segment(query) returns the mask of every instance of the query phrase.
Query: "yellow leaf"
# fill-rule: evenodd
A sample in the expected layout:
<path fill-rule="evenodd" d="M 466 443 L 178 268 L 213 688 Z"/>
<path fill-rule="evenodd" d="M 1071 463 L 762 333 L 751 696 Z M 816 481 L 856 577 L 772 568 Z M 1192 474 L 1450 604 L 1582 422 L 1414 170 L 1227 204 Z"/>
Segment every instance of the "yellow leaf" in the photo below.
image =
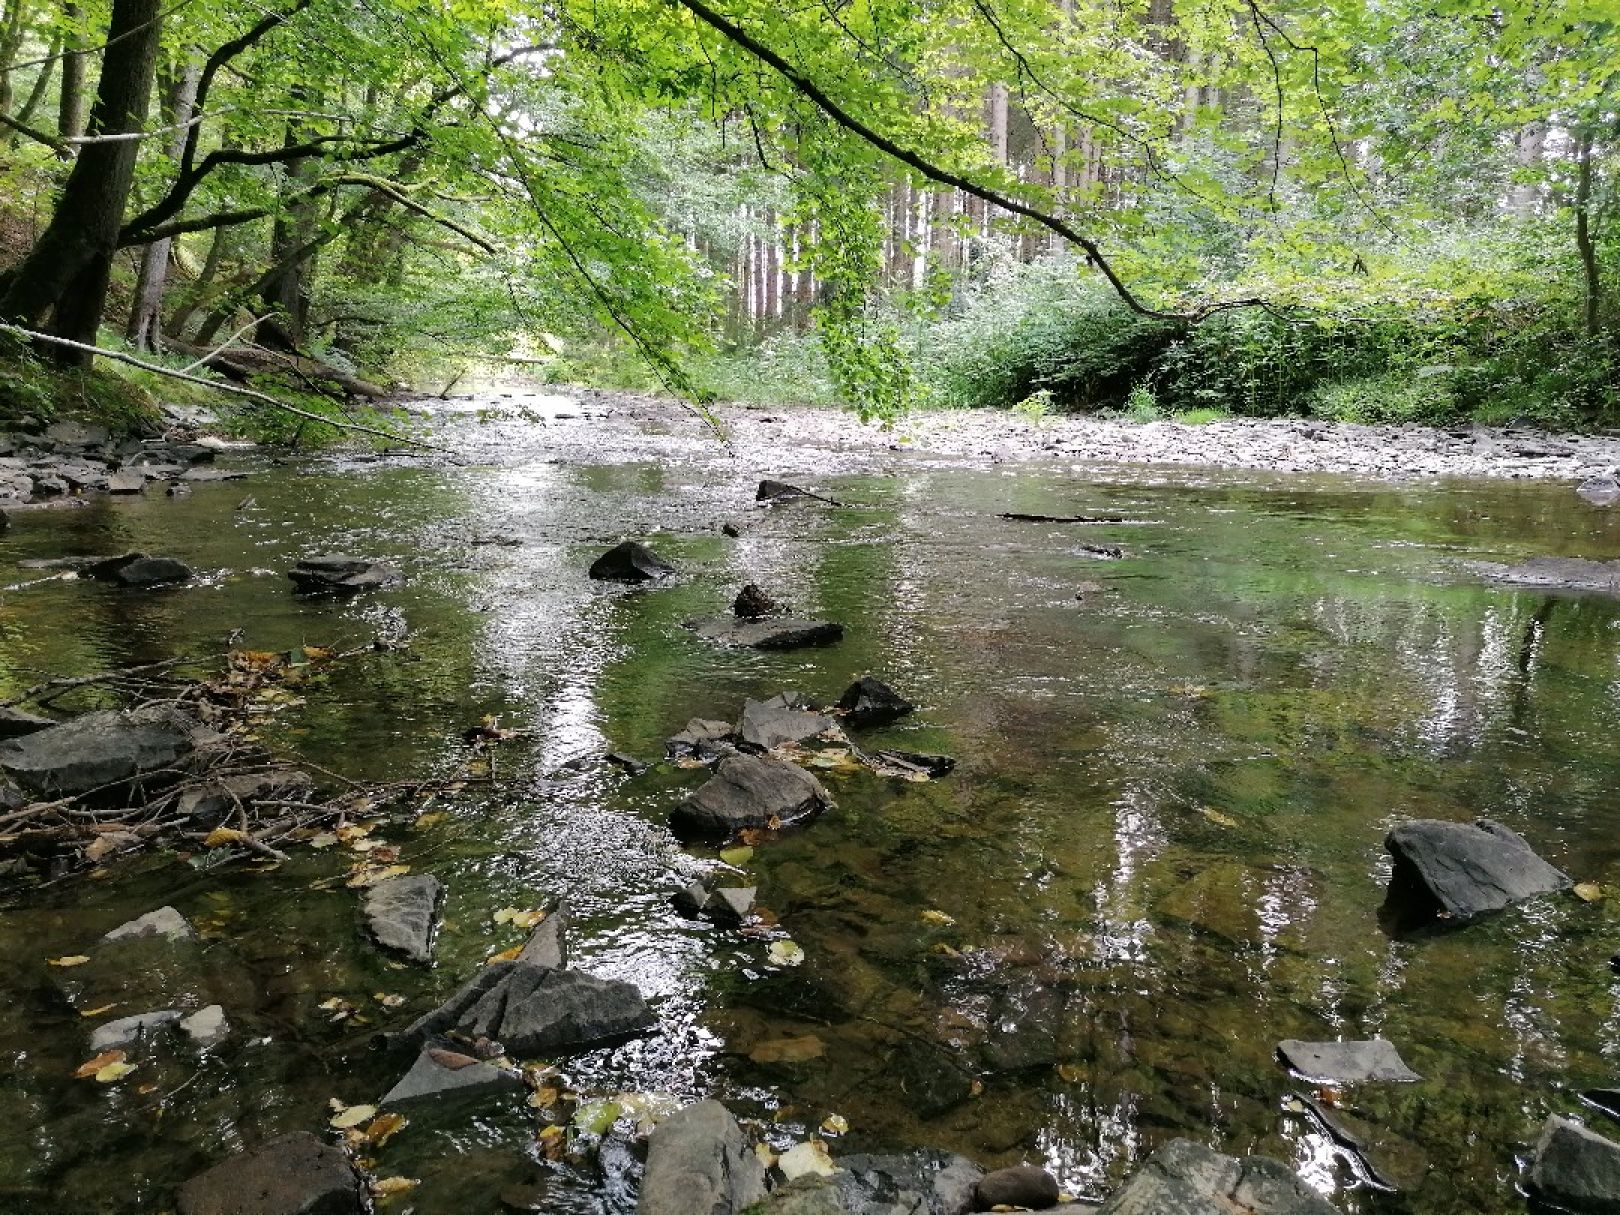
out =
<path fill-rule="evenodd" d="M 414 821 L 413 828 L 421 830 L 425 830 L 437 825 L 445 820 L 448 816 L 446 811 L 433 811 L 421 815 Z"/>
<path fill-rule="evenodd" d="M 338 843 L 338 838 L 336 834 L 331 832 L 321 832 L 310 838 L 309 843 L 312 848 L 319 849 L 330 848 Z"/>
<path fill-rule="evenodd" d="M 1585 902 L 1594 902 L 1604 898 L 1604 890 L 1600 884 L 1593 882 L 1585 882 L 1576 885 L 1573 889 L 1575 894 Z"/>
<path fill-rule="evenodd" d="M 249 837 L 246 833 L 238 829 L 223 827 L 216 827 L 207 836 L 203 842 L 206 848 L 217 848 L 228 844 L 245 842 Z"/>
<path fill-rule="evenodd" d="M 327 647 L 302 646 L 304 658 L 312 662 L 325 661 L 334 657 L 334 651 Z"/>
<path fill-rule="evenodd" d="M 137 1069 L 135 1065 L 119 1061 L 108 1064 L 94 1073 L 95 1080 L 100 1083 L 110 1083 L 118 1080 Z"/>
<path fill-rule="evenodd" d="M 49 966 L 64 968 L 79 966 L 91 961 L 88 955 L 71 955 L 47 960 Z"/>
<path fill-rule="evenodd" d="M 1200 813 L 1209 821 L 1219 826 L 1230 828 L 1238 827 L 1239 823 L 1231 817 L 1211 807 L 1204 806 L 1200 808 Z"/>
<path fill-rule="evenodd" d="M 126 1053 L 122 1050 L 115 1049 L 102 1052 L 78 1067 L 73 1074 L 73 1078 L 82 1079 L 98 1074 L 103 1068 L 125 1061 Z"/>
<path fill-rule="evenodd" d="M 79 1014 L 82 1018 L 91 1018 L 100 1016 L 118 1007 L 121 1002 L 113 1002 L 86 1010 L 81 1010 Z"/>
<path fill-rule="evenodd" d="M 363 888 L 368 887 L 388 878 L 408 873 L 411 867 L 407 864 L 396 864 L 385 866 L 375 866 L 363 865 L 354 870 L 345 884 L 349 888 Z"/>
<path fill-rule="evenodd" d="M 842 1116 L 834 1113 L 829 1115 L 822 1121 L 820 1129 L 823 1133 L 835 1136 L 846 1134 L 849 1130 L 849 1122 Z"/>
<path fill-rule="evenodd" d="M 739 867 L 747 864 L 751 859 L 755 850 L 747 845 L 725 849 L 719 852 L 719 859 L 730 866 Z"/>
<path fill-rule="evenodd" d="M 385 1198 L 410 1191 L 420 1184 L 419 1179 L 412 1179 L 398 1176 L 379 1179 L 371 1184 L 371 1191 L 374 1196 L 380 1198 Z"/>
<path fill-rule="evenodd" d="M 920 913 L 920 918 L 924 923 L 936 926 L 949 926 L 955 923 L 955 919 L 942 911 L 928 908 Z"/>
<path fill-rule="evenodd" d="M 521 953 L 523 948 L 521 945 L 512 947 L 489 956 L 486 960 L 486 964 L 493 963 L 515 961 Z"/>
<path fill-rule="evenodd" d="M 376 1105 L 356 1105 L 347 1107 L 329 1120 L 329 1125 L 335 1129 L 344 1129 L 355 1128 L 373 1119 L 378 1113 Z"/>
<path fill-rule="evenodd" d="M 373 1145 L 380 1147 L 390 1138 L 407 1125 L 407 1118 L 397 1113 L 390 1112 L 378 1115 L 364 1128 L 364 1138 Z"/>

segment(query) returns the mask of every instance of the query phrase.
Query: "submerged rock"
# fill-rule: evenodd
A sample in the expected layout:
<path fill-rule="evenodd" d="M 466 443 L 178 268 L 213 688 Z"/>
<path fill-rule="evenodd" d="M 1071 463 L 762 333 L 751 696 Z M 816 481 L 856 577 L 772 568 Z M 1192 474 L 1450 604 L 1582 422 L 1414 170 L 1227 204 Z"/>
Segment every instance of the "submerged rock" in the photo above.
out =
<path fill-rule="evenodd" d="M 886 725 L 912 712 L 915 707 L 882 681 L 868 675 L 857 680 L 846 689 L 835 706 L 843 713 L 845 720 L 858 727 L 865 728 Z"/>
<path fill-rule="evenodd" d="M 175 771 L 199 746 L 217 738 L 187 715 L 168 707 L 150 707 L 127 712 L 103 711 L 86 714 L 71 721 L 0 743 L 0 768 L 28 792 L 47 797 L 75 796 L 142 777 L 151 777 L 155 782 L 171 781 L 181 773 Z"/>
<path fill-rule="evenodd" d="M 218 778 L 185 790 L 177 797 L 176 807 L 179 812 L 196 820 L 215 821 L 235 812 L 238 808 L 264 799 L 285 800 L 307 800 L 314 787 L 314 781 L 305 773 L 290 769 L 280 769 L 267 772 L 230 775 Z"/>
<path fill-rule="evenodd" d="M 1381 1038 L 1365 1041 L 1308 1042 L 1297 1040 L 1282 1040 L 1277 1049 L 1288 1065 L 1307 1079 L 1330 1083 L 1350 1083 L 1372 1081 L 1406 1083 L 1420 1081 L 1421 1077 L 1407 1066 L 1391 1043 Z"/>
<path fill-rule="evenodd" d="M 729 618 L 689 621 L 685 626 L 708 640 L 731 646 L 768 650 L 785 650 L 830 645 L 842 639 L 844 626 L 835 622 L 797 619 L 788 617 L 747 621 Z"/>
<path fill-rule="evenodd" d="M 1472 567 L 1493 580 L 1515 585 L 1541 588 L 1601 592 L 1620 595 L 1620 561 L 1603 561 L 1566 557 L 1539 557 L 1512 565 L 1487 562 L 1472 562 Z"/>
<path fill-rule="evenodd" d="M 692 718 L 683 729 L 666 741 L 665 755 L 672 759 L 695 757 L 706 761 L 734 750 L 731 745 L 732 727 L 729 723 L 715 720 Z"/>
<path fill-rule="evenodd" d="M 380 947 L 400 954 L 412 962 L 430 963 L 445 890 L 441 881 L 430 875 L 408 875 L 389 878 L 375 884 L 366 891 L 362 907 L 368 933 Z"/>
<path fill-rule="evenodd" d="M 95 1052 L 126 1047 L 155 1036 L 160 1032 L 175 1027 L 181 1020 L 182 1014 L 179 1010 L 166 1009 L 119 1018 L 97 1026 L 91 1034 L 90 1049 Z"/>
<path fill-rule="evenodd" d="M 403 576 L 397 568 L 386 563 L 336 554 L 329 554 L 299 560 L 287 575 L 294 584 L 296 594 L 333 594 L 344 595 L 388 587 L 403 581 Z"/>
<path fill-rule="evenodd" d="M 1613 476 L 1601 475 L 1589 478 L 1578 486 L 1576 492 L 1584 500 L 1596 506 L 1607 507 L 1620 501 L 1620 481 Z"/>
<path fill-rule="evenodd" d="M 924 1149 L 902 1155 L 852 1155 L 835 1158 L 836 1172 L 831 1175 L 808 1173 L 773 1191 L 769 1199 L 749 1212 L 760 1215 L 967 1215 L 975 1208 L 973 1191 L 985 1172 L 969 1159 L 932 1149 Z"/>
<path fill-rule="evenodd" d="M 1415 927 L 1436 916 L 1459 924 L 1537 896 L 1569 888 L 1573 880 L 1540 858 L 1517 833 L 1491 820 L 1479 819 L 1474 825 L 1438 820 L 1417 820 L 1399 825 L 1388 834 L 1385 843 L 1395 862 L 1385 906 L 1386 919 L 1398 929 Z"/>
<path fill-rule="evenodd" d="M 907 751 L 894 749 L 879 749 L 865 754 L 861 757 L 873 771 L 881 775 L 909 779 L 935 779 L 947 775 L 954 769 L 956 762 L 952 756 Z"/>
<path fill-rule="evenodd" d="M 1021 1165 L 999 1169 L 987 1174 L 978 1181 L 974 1193 L 974 1211 L 989 1211 L 1001 1206 L 1022 1207 L 1034 1210 L 1044 1210 L 1057 1205 L 1061 1192 L 1057 1182 L 1045 1169 L 1030 1165 Z"/>
<path fill-rule="evenodd" d="M 186 1182 L 178 1193 L 178 1215 L 361 1215 L 369 1209 L 363 1180 L 343 1151 L 306 1132 L 297 1132 L 265 1143 L 230 1158 Z"/>
<path fill-rule="evenodd" d="M 144 490 L 147 480 L 147 475 L 138 469 L 130 468 L 111 474 L 107 479 L 107 491 L 112 494 L 138 494 Z"/>
<path fill-rule="evenodd" d="M 638 1215 L 737 1215 L 767 1195 L 764 1169 L 730 1112 L 718 1102 L 708 1099 L 682 1109 L 661 1122 L 649 1137 L 647 1162 L 637 1208 Z"/>
<path fill-rule="evenodd" d="M 381 1099 L 381 1106 L 389 1107 L 425 1099 L 451 1096 L 468 1097 L 508 1089 L 523 1088 L 521 1079 L 512 1072 L 458 1051 L 439 1046 L 426 1046 L 409 1069 Z"/>
<path fill-rule="evenodd" d="M 103 944 L 154 937 L 158 937 L 173 942 L 195 940 L 195 933 L 188 920 L 171 906 L 163 906 L 116 927 L 103 935 Z"/>
<path fill-rule="evenodd" d="M 84 577 L 131 588 L 146 588 L 183 583 L 195 576 L 193 570 L 180 561 L 166 557 L 154 557 L 139 553 L 132 553 L 86 565 L 81 572 Z"/>
<path fill-rule="evenodd" d="M 623 981 L 605 980 L 577 971 L 548 968 L 520 961 L 489 964 L 444 1003 L 392 1038 L 393 1043 L 419 1042 L 450 1031 L 471 1040 L 487 1039 L 501 1043 L 510 1052 L 526 1056 L 580 1049 L 637 1035 L 657 1023 L 636 986 Z"/>
<path fill-rule="evenodd" d="M 1158 1149 L 1124 1187 L 1100 1207 L 1099 1215 L 1266 1215 L 1339 1215 L 1336 1209 L 1296 1176 L 1286 1164 L 1270 1158 L 1250 1156 L 1238 1160 L 1187 1140 L 1177 1139 Z"/>
<path fill-rule="evenodd" d="M 1620 1215 L 1620 1145 L 1571 1119 L 1553 1116 L 1544 1125 L 1537 1147 L 1529 1178 L 1530 1188 L 1536 1197 L 1577 1215 Z"/>
<path fill-rule="evenodd" d="M 765 701 L 746 699 L 734 734 L 744 747 L 764 751 L 808 739 L 834 727 L 834 720 L 820 714 L 790 707 L 782 696 Z"/>
<path fill-rule="evenodd" d="M 819 495 L 788 483 L 771 479 L 765 479 L 759 482 L 756 491 L 756 502 L 774 504 L 803 499 L 820 499 Z"/>
<path fill-rule="evenodd" d="M 671 828 L 679 838 L 728 836 L 743 828 L 767 826 L 774 818 L 787 822 L 823 811 L 833 805 L 832 799 L 816 779 L 794 765 L 767 757 L 739 754 L 722 759 L 713 777 L 671 813 Z"/>
<path fill-rule="evenodd" d="M 675 567 L 658 556 L 647 547 L 635 541 L 625 541 L 598 557 L 589 568 L 588 576 L 595 580 L 629 582 L 644 582 L 667 578 L 677 572 Z"/>
<path fill-rule="evenodd" d="M 180 1020 L 178 1026 L 196 1046 L 205 1048 L 216 1045 L 229 1036 L 230 1028 L 222 1006 L 218 1004 L 210 1004 Z"/>

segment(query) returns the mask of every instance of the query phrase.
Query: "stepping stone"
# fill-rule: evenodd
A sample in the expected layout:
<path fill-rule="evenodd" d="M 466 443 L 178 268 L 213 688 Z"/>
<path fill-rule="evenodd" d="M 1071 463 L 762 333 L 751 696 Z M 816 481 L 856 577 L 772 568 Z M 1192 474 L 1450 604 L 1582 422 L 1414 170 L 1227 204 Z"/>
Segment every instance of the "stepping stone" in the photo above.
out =
<path fill-rule="evenodd" d="M 1473 824 L 1421 819 L 1396 826 L 1386 838 L 1386 848 L 1396 860 L 1385 908 L 1398 920 L 1410 923 L 1427 913 L 1460 924 L 1534 897 L 1571 887 L 1572 879 L 1540 858 L 1518 834 L 1494 821 L 1482 818 Z"/>
<path fill-rule="evenodd" d="M 1571 1119 L 1553 1116 L 1545 1123 L 1537 1145 L 1529 1179 L 1530 1189 L 1538 1198 L 1577 1215 L 1620 1215 L 1620 1145 Z"/>
<path fill-rule="evenodd" d="M 1176 1139 L 1156 1150 L 1124 1187 L 1104 1203 L 1097 1215 L 1215 1215 L 1230 1212 L 1245 1215 L 1340 1215 L 1336 1209 L 1300 1179 L 1288 1165 L 1271 1158 L 1253 1156 L 1237 1159 L 1184 1139 Z"/>
<path fill-rule="evenodd" d="M 1316 1082 L 1345 1083 L 1376 1081 L 1402 1083 L 1416 1082 L 1422 1078 L 1405 1064 L 1392 1044 L 1382 1038 L 1365 1041 L 1310 1042 L 1286 1039 L 1278 1044 L 1278 1052 L 1289 1066 L 1306 1078 Z"/>
<path fill-rule="evenodd" d="M 265 1143 L 231 1157 L 185 1183 L 178 1192 L 178 1215 L 362 1215 L 370 1209 L 363 1180 L 343 1151 L 306 1132 L 297 1132 Z"/>
<path fill-rule="evenodd" d="M 189 581 L 194 575 L 192 569 L 180 561 L 165 557 L 151 557 L 137 552 L 89 565 L 82 570 L 82 576 L 95 580 L 138 589 L 177 584 Z"/>
<path fill-rule="evenodd" d="M 831 797 L 815 778 L 794 765 L 769 757 L 740 754 L 722 759 L 714 776 L 671 813 L 671 828 L 679 838 L 727 837 L 746 827 L 766 827 L 774 818 L 785 823 L 821 812 L 834 804 Z"/>
<path fill-rule="evenodd" d="M 523 1087 L 522 1081 L 512 1072 L 460 1052 L 440 1046 L 428 1046 L 423 1049 L 410 1069 L 380 1100 L 380 1106 L 391 1107 L 419 1100 L 451 1096 L 466 1097 L 504 1090 L 517 1090 Z"/>
<path fill-rule="evenodd" d="M 414 962 L 427 963 L 431 961 L 433 946 L 445 892 L 443 884 L 432 875 L 409 875 L 385 879 L 366 890 L 362 908 L 368 933 L 380 947 L 397 953 Z"/>
<path fill-rule="evenodd" d="M 716 1101 L 706 1100 L 682 1109 L 659 1123 L 649 1138 L 647 1159 L 636 1215 L 738 1215 L 767 1196 L 765 1171 L 729 1110 Z"/>
<path fill-rule="evenodd" d="M 686 627 L 706 639 L 734 647 L 767 650 L 785 650 L 830 645 L 842 639 L 844 626 L 835 622 L 786 618 L 747 621 L 730 617 L 686 622 Z"/>
<path fill-rule="evenodd" d="M 870 676 L 862 676 L 845 690 L 835 706 L 850 724 L 863 728 L 886 725 L 912 712 L 915 707 L 882 681 Z"/>
<path fill-rule="evenodd" d="M 787 707 L 780 696 L 769 701 L 745 700 L 735 733 L 737 738 L 745 747 L 766 751 L 788 744 L 801 742 L 834 727 L 836 723 L 830 718 L 820 714 Z"/>
<path fill-rule="evenodd" d="M 395 585 L 404 580 L 401 572 L 394 566 L 381 562 L 335 554 L 302 559 L 287 573 L 297 593 L 348 595 Z M 185 475 L 191 479 L 192 473 L 206 470 L 193 470 Z"/>
<path fill-rule="evenodd" d="M 633 583 L 659 580 L 672 576 L 677 572 L 675 567 L 658 556 L 647 547 L 635 541 L 625 541 L 598 557 L 589 568 L 588 576 L 595 580 L 629 582 Z"/>

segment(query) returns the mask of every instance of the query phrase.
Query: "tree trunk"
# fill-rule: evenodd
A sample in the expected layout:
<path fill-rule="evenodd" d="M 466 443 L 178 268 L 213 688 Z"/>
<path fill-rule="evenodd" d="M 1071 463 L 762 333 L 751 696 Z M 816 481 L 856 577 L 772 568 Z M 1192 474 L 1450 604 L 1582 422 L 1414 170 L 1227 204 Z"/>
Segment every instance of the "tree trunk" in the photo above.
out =
<path fill-rule="evenodd" d="M 73 164 L 49 225 L 16 271 L 8 277 L 0 303 L 0 316 L 36 328 L 51 314 L 53 335 L 93 345 L 105 303 L 112 260 L 140 145 L 137 139 L 85 145 Z M 146 117 L 160 35 L 160 0 L 113 0 L 106 48 L 96 100 L 90 116 L 90 130 L 99 135 L 139 132 Z M 56 346 L 47 356 L 63 365 L 89 367 L 91 355 Z"/>
<path fill-rule="evenodd" d="M 10 114 L 13 95 L 11 70 L 23 43 L 27 26 L 24 0 L 10 0 L 0 18 L 0 114 Z"/>
<path fill-rule="evenodd" d="M 1578 175 L 1574 202 L 1575 224 L 1575 238 L 1582 265 L 1585 288 L 1584 311 L 1584 328 L 1588 337 L 1596 337 L 1600 330 L 1602 303 L 1602 286 L 1591 222 L 1593 140 L 1590 132 L 1584 132 L 1578 137 L 1577 150 Z"/>
<path fill-rule="evenodd" d="M 1534 168 L 1541 160 L 1548 131 L 1547 123 L 1538 120 L 1528 124 L 1518 132 L 1515 139 L 1513 161 L 1514 168 L 1525 173 Z M 1531 219 L 1539 192 L 1535 182 L 1517 181 L 1510 187 L 1507 202 L 1508 211 L 1518 220 Z"/>
<path fill-rule="evenodd" d="M 129 339 L 137 351 L 160 350 L 162 342 L 161 312 L 172 242 L 169 237 L 148 244 L 144 249 L 127 332 Z M 191 118 L 201 70 L 200 65 L 193 61 L 185 63 L 169 86 L 166 119 L 177 128 L 171 142 L 171 154 L 177 161 L 183 151 L 187 135 L 185 125 Z"/>
<path fill-rule="evenodd" d="M 83 135 L 85 131 L 84 98 L 86 53 L 84 49 L 85 40 L 82 28 L 82 12 L 75 0 L 64 0 L 62 10 L 64 51 L 61 61 L 61 81 L 58 112 L 58 133 L 65 140 Z M 117 6 L 115 2 L 115 22 Z M 137 40 L 145 35 L 137 35 Z"/>
<path fill-rule="evenodd" d="M 197 277 L 184 293 L 165 329 L 166 337 L 182 338 L 191 318 L 206 300 L 209 288 L 217 274 L 231 243 L 231 236 L 237 229 L 224 226 L 215 229 L 204 263 Z"/>
<path fill-rule="evenodd" d="M 313 252 L 302 256 L 299 252 L 309 246 L 319 217 L 315 200 L 294 199 L 274 221 L 269 252 L 269 270 L 261 282 L 260 294 L 265 307 L 276 315 L 258 326 L 257 339 L 267 346 L 296 352 L 305 341 L 309 312 L 309 282 Z M 283 196 L 303 195 L 319 166 L 311 157 L 297 157 L 284 162 Z M 306 134 L 293 119 L 287 122 L 284 145 L 291 146 L 304 142 Z M 305 89 L 292 91 L 298 105 L 313 104 Z"/>

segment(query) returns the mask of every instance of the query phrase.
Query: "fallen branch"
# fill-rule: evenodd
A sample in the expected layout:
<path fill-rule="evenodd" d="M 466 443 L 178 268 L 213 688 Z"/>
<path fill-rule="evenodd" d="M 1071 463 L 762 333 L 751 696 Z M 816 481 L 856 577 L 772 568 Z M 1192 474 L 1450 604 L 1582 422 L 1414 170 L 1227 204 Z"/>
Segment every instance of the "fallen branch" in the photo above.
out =
<path fill-rule="evenodd" d="M 402 444 L 454 455 L 454 450 L 427 441 L 355 422 L 337 419 L 298 408 L 260 391 L 175 370 L 137 358 L 126 353 L 43 333 L 13 324 L 0 322 L 0 332 L 8 332 L 28 339 L 107 358 L 156 374 L 239 396 L 283 412 L 314 422 L 353 432 L 366 434 Z"/>
<path fill-rule="evenodd" d="M 167 669 L 188 660 L 187 656 L 177 656 L 163 661 L 82 676 L 57 678 L 34 685 L 18 696 L 0 703 L 0 707 L 10 708 L 48 693 L 58 693 L 69 689 L 106 681 L 126 678 L 131 675 Z"/>

